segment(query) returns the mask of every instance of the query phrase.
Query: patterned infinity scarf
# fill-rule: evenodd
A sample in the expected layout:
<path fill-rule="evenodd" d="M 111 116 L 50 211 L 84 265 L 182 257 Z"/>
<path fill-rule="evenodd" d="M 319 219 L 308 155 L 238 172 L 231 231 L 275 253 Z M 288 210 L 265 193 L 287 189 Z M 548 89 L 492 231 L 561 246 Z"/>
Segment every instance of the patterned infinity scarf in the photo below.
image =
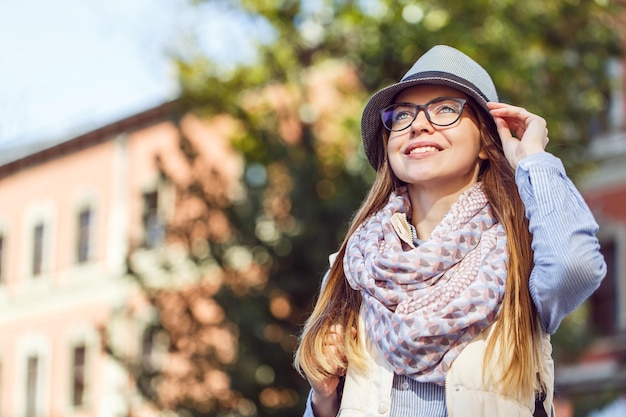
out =
<path fill-rule="evenodd" d="M 422 382 L 431 382 L 443 385 L 447 371 L 464 346 L 495 320 L 504 294 L 508 255 L 504 228 L 494 218 L 481 185 L 479 182 L 463 193 L 433 232 L 429 240 L 414 249 L 404 245 L 393 228 L 391 220 L 394 213 L 410 213 L 410 204 L 406 187 L 392 194 L 385 207 L 367 219 L 349 239 L 344 264 L 345 273 L 350 286 L 362 293 L 365 323 L 368 334 L 397 374 L 404 374 Z"/>

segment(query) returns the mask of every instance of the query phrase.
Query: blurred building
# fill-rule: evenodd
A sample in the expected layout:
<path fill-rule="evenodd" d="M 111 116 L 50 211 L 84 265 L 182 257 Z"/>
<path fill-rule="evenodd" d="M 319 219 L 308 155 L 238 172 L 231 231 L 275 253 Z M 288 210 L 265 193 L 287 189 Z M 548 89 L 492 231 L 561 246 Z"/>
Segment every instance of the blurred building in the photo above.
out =
<path fill-rule="evenodd" d="M 580 185 L 584 196 L 600 225 L 599 237 L 607 265 L 607 275 L 600 287 L 591 297 L 587 304 L 589 333 L 594 340 L 574 365 L 562 366 L 557 369 L 557 391 L 566 402 L 575 398 L 606 404 L 606 401 L 615 401 L 613 407 L 622 407 L 618 413 L 605 415 L 626 415 L 626 335 L 626 82 L 626 60 L 609 63 L 608 67 L 614 81 L 614 88 L 609 94 L 608 106 L 598 125 L 598 132 L 592 139 L 588 158 L 596 163 L 596 168 L 584 178 Z M 571 410 L 556 417 L 570 417 Z M 604 416 L 600 411 L 593 416 Z"/>
<path fill-rule="evenodd" d="M 184 173 L 183 164 L 172 157 L 179 154 L 181 129 L 169 120 L 168 103 L 70 139 L 3 150 L 0 154 L 0 417 L 53 417 L 58 416 L 105 417 L 137 415 L 140 403 L 127 373 L 102 350 L 102 330 L 108 327 L 114 343 L 130 354 L 142 355 L 141 329 L 133 327 L 133 321 L 118 320 L 117 315 L 131 306 L 135 314 L 141 314 L 142 300 L 136 287 L 127 276 L 127 257 L 130 248 L 142 248 L 144 253 L 163 244 L 165 220 L 172 214 L 173 190 L 164 182 L 160 171 L 166 159 L 171 171 Z M 183 119 L 181 125 L 211 148 L 217 159 L 224 159 L 223 150 L 217 142 L 226 135 L 214 129 L 206 129 L 196 119 Z"/>

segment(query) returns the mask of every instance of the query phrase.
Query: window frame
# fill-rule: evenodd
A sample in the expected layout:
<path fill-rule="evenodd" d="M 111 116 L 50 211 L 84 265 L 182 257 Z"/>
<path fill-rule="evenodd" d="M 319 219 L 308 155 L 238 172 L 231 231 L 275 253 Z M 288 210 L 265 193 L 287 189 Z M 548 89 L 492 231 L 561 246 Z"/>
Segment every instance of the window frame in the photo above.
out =
<path fill-rule="evenodd" d="M 23 225 L 25 238 L 22 244 L 22 266 L 27 282 L 47 282 L 50 275 L 53 271 L 53 263 L 55 252 L 55 247 L 54 243 L 56 226 L 54 221 L 57 219 L 56 212 L 56 206 L 51 202 L 46 200 L 32 203 L 26 211 Z M 43 231 L 41 245 L 41 262 L 39 275 L 34 273 L 34 263 L 36 254 L 35 245 L 35 228 L 43 224 Z"/>
<path fill-rule="evenodd" d="M 71 407 L 76 409 L 85 407 L 87 403 L 87 391 L 88 383 L 87 374 L 89 347 L 86 342 L 81 342 L 73 345 L 71 349 L 71 354 L 70 385 L 69 389 L 70 403 Z M 82 349 L 82 363 L 77 366 L 76 355 L 78 349 Z M 77 390 L 81 392 L 78 395 L 80 401 L 77 401 Z"/>
<path fill-rule="evenodd" d="M 36 356 L 37 360 L 35 369 L 36 373 L 35 385 L 32 399 L 34 402 L 34 416 L 37 417 L 45 414 L 49 408 L 50 394 L 50 387 L 49 383 L 50 379 L 50 342 L 43 334 L 37 333 L 31 333 L 18 340 L 16 357 L 19 371 L 17 382 L 17 403 L 18 407 L 16 415 L 20 417 L 30 417 L 29 413 L 29 396 L 28 392 L 29 376 L 29 359 Z"/>
<path fill-rule="evenodd" d="M 74 249 L 75 263 L 79 265 L 89 264 L 93 259 L 94 253 L 95 211 L 92 204 L 86 204 L 79 207 L 75 220 L 76 229 L 75 238 L 75 245 Z M 88 216 L 86 225 L 83 222 L 83 214 Z"/>
<path fill-rule="evenodd" d="M 45 261 L 46 243 L 46 225 L 44 221 L 39 221 L 32 226 L 31 233 L 31 245 L 30 268 L 30 274 L 33 278 L 37 278 L 43 275 L 45 270 L 44 265 Z"/>

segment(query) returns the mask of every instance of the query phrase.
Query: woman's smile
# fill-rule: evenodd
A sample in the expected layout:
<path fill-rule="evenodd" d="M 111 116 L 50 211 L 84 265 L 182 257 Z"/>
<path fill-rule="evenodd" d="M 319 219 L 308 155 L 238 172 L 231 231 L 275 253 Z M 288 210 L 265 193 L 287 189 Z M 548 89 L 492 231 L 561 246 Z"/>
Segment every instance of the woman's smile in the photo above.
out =
<path fill-rule="evenodd" d="M 429 143 L 420 142 L 416 142 L 408 145 L 405 152 L 407 155 L 426 154 L 435 153 L 441 151 L 442 147 L 438 145 Z"/>
<path fill-rule="evenodd" d="M 420 111 L 412 122 L 405 130 L 389 132 L 387 145 L 388 159 L 394 174 L 402 181 L 412 187 L 427 188 L 441 192 L 456 194 L 477 181 L 481 157 L 481 140 L 480 132 L 476 123 L 467 111 L 463 110 L 460 119 L 448 126 L 438 126 L 431 123 L 424 111 Z M 444 86 L 424 85 L 406 89 L 396 97 L 396 102 L 409 103 L 420 105 L 442 97 L 454 97 L 463 98 L 458 91 Z"/>

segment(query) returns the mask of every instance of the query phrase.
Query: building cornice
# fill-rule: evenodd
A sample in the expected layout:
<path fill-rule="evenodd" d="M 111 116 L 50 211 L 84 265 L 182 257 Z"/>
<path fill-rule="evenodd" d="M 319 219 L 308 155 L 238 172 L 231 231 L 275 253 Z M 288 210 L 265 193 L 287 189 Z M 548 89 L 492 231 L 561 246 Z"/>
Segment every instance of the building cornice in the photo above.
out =
<path fill-rule="evenodd" d="M 10 160 L 0 165 L 0 179 L 6 177 L 24 169 L 85 149 L 112 139 L 124 133 L 130 133 L 173 117 L 177 99 L 135 114 L 77 136 L 48 145 L 43 145 L 36 150 Z"/>

